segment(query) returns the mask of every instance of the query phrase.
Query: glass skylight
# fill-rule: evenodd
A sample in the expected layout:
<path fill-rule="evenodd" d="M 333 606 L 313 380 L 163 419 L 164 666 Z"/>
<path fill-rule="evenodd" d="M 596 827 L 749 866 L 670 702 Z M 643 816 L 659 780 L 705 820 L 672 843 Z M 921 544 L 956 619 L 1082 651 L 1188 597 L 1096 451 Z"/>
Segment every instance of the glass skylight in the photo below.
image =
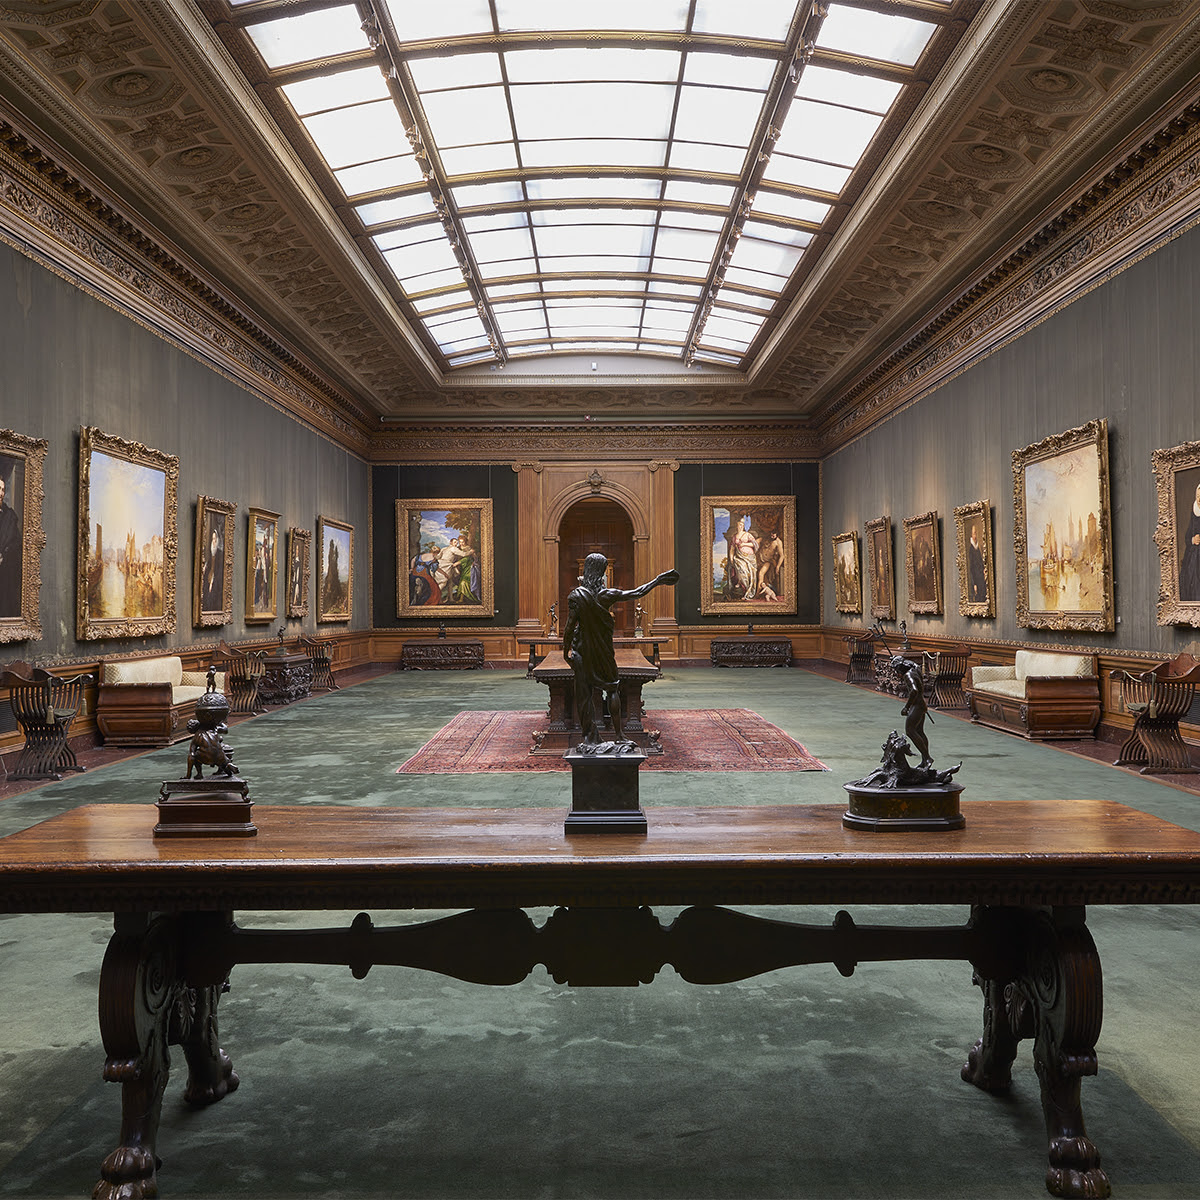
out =
<path fill-rule="evenodd" d="M 254 84 L 277 87 L 296 120 L 293 132 L 314 147 L 328 168 L 352 235 L 368 238 L 417 326 L 451 369 L 517 356 L 616 348 L 742 368 L 779 316 L 824 224 L 845 211 L 844 193 L 903 91 L 906 70 L 917 63 L 942 19 L 927 0 L 895 0 L 885 13 L 835 2 L 824 11 L 807 0 L 612 0 L 590 5 L 558 0 L 377 0 L 382 18 L 364 29 L 360 6 L 339 1 L 233 0 L 233 13 L 263 64 Z"/>

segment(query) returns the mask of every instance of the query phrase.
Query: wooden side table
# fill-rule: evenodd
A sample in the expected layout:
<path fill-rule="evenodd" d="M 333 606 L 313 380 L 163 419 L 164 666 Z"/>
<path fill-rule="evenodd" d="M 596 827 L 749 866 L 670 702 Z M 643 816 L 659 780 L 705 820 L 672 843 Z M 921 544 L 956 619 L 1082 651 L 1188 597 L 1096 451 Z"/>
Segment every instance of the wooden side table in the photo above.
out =
<path fill-rule="evenodd" d="M 308 655 L 300 651 L 282 654 L 275 653 L 264 656 L 261 661 L 265 672 L 260 682 L 258 695 L 261 702 L 274 704 L 286 704 L 308 696 L 311 692 L 312 668 Z"/>

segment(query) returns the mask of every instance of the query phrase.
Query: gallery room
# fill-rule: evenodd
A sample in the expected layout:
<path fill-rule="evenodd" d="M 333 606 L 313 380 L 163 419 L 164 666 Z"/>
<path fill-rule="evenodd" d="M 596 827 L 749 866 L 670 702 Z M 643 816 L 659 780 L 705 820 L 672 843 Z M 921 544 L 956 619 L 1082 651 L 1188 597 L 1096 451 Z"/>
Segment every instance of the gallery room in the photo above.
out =
<path fill-rule="evenodd" d="M 1191 3 L 971 0 L 11 0 L 0 11 L 0 1194 L 14 1196 L 661 1197 L 1200 1196 L 1200 1050 L 1191 1030 L 1200 973 L 1200 372 L 1195 333 L 1200 270 L 1200 10 Z"/>

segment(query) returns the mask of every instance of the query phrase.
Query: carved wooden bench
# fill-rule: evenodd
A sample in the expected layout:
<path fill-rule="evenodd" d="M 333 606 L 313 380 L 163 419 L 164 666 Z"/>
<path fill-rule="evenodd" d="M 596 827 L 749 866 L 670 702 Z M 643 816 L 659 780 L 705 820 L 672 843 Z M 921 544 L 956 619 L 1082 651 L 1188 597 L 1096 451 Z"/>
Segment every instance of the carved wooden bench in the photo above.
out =
<path fill-rule="evenodd" d="M 133 660 L 110 660 L 102 662 L 96 709 L 97 724 L 105 744 L 162 747 L 187 735 L 186 723 L 194 714 L 196 701 L 206 690 L 206 671 L 184 671 L 179 655 Z M 216 683 L 218 690 L 224 690 L 224 673 L 218 673 Z"/>
<path fill-rule="evenodd" d="M 986 665 L 970 668 L 971 681 L 966 693 L 972 721 L 1036 740 L 1094 738 L 1102 713 L 1096 655 L 1026 650 L 1018 650 L 1013 666 Z"/>

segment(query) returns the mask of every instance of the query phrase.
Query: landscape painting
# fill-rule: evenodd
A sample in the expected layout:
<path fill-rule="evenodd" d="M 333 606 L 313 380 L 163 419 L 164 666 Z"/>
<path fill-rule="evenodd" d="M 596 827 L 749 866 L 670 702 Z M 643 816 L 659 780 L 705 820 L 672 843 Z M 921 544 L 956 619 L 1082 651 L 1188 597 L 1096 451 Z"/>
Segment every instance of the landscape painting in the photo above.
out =
<path fill-rule="evenodd" d="M 1107 421 L 1100 419 L 1013 452 L 1014 500 L 1014 546 L 1017 580 L 1017 625 L 1030 628 L 1112 631 L 1114 614 L 1107 432 Z"/>
<path fill-rule="evenodd" d="M 795 500 L 794 496 L 760 496 L 701 497 L 701 612 L 707 614 L 763 615 L 769 613 L 796 613 L 795 556 Z"/>
<path fill-rule="evenodd" d="M 318 622 L 330 622 L 349 621 L 352 612 L 353 584 L 353 526 L 324 517 L 319 517 L 317 527 L 320 557 L 317 616 Z"/>
<path fill-rule="evenodd" d="M 77 635 L 81 639 L 153 636 L 175 631 L 175 590 L 178 458 L 108 434 L 94 428 L 81 428 L 78 550 Z"/>
<path fill-rule="evenodd" d="M 46 540 L 42 524 L 43 470 L 48 442 L 6 430 L 0 430 L 0 643 L 40 639 L 42 635 L 39 611 L 41 553 Z"/>
<path fill-rule="evenodd" d="M 489 617 L 493 616 L 494 572 L 492 529 L 492 500 L 488 499 L 397 499 L 396 504 L 397 566 L 397 615 L 403 617 L 426 617 L 441 620 L 459 617 Z"/>
<path fill-rule="evenodd" d="M 862 613 L 862 598 L 858 536 L 856 532 L 850 531 L 833 537 L 835 601 L 836 611 L 847 613 Z"/>

